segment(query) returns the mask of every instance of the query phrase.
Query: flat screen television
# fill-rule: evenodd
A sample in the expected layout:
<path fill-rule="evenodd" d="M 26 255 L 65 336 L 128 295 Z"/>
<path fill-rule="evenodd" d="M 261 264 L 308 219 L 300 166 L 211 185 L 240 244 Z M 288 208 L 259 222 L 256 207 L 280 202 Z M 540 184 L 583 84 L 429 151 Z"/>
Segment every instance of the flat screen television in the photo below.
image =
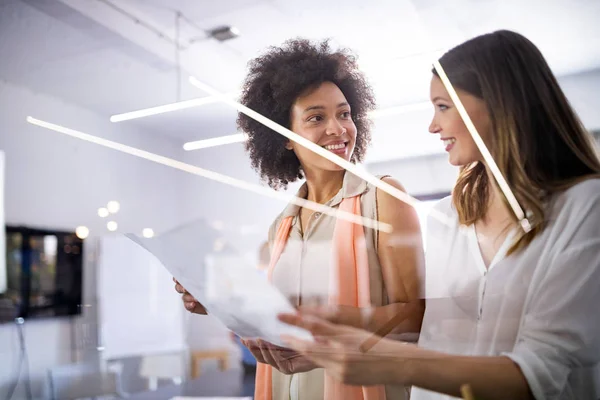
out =
<path fill-rule="evenodd" d="M 6 226 L 6 288 L 0 295 L 0 323 L 10 322 L 19 317 L 26 319 L 50 318 L 77 315 L 81 313 L 83 257 L 84 241 L 78 238 L 74 232 L 69 232 Z"/>

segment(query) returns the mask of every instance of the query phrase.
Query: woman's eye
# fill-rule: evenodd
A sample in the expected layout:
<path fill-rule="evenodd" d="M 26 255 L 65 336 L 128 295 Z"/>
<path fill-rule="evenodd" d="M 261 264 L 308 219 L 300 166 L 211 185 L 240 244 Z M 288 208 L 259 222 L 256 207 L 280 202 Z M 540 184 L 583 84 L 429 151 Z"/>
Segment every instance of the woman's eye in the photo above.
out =
<path fill-rule="evenodd" d="M 438 104 L 437 106 L 440 111 L 444 111 L 448 109 L 448 106 L 443 104 Z"/>
<path fill-rule="evenodd" d="M 341 116 L 344 119 L 350 119 L 351 117 L 351 113 L 350 111 L 346 111 L 342 113 Z"/>
<path fill-rule="evenodd" d="M 307 121 L 310 122 L 319 122 L 323 120 L 323 118 L 321 116 L 318 115 L 310 117 Z"/>

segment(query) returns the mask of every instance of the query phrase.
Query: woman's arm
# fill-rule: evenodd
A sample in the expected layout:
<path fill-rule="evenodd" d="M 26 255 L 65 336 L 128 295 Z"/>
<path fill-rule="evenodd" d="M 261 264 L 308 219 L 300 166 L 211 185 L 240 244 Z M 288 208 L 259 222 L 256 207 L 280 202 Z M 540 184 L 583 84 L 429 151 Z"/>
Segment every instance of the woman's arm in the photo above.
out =
<path fill-rule="evenodd" d="M 460 397 L 460 387 L 464 384 L 469 384 L 476 398 L 488 400 L 503 399 L 519 400 L 524 399 L 534 399 L 526 380 L 518 365 L 507 357 L 478 357 L 442 355 L 418 348 L 422 355 L 406 360 L 406 371 L 391 370 L 399 374 L 404 373 L 407 377 L 395 377 L 395 381 L 406 381 L 406 384 L 454 396 Z"/>
<path fill-rule="evenodd" d="M 460 397 L 460 388 L 465 384 L 469 385 L 476 398 L 488 400 L 521 399 L 533 399 L 527 380 L 518 365 L 509 358 L 502 356 L 459 356 L 441 353 L 417 347 L 416 345 L 387 339 L 381 339 L 367 351 L 361 351 L 362 345 L 372 339 L 373 333 L 351 327 L 333 324 L 321 319 L 294 314 L 280 315 L 281 321 L 310 331 L 317 340 L 310 342 L 287 336 L 283 338 L 287 345 L 305 355 L 316 364 L 326 369 L 329 375 L 343 383 L 357 385 L 394 384 L 408 386 L 415 386 L 428 390 Z"/>
<path fill-rule="evenodd" d="M 364 351 L 364 343 L 371 342 L 374 334 L 346 326 L 336 325 L 312 317 L 292 314 L 279 317 L 283 322 L 309 330 L 319 341 L 307 342 L 288 337 L 284 340 L 292 348 L 306 355 L 316 364 L 327 369 L 329 374 L 344 382 L 359 385 L 395 383 L 413 386 L 457 396 L 462 385 L 469 384 L 477 398 L 489 400 L 498 399 L 555 399 L 574 389 L 574 395 L 582 395 L 586 384 L 592 384 L 581 379 L 591 379 L 590 371 L 600 362 L 600 319 L 597 312 L 600 296 L 598 285 L 600 281 L 600 238 L 584 239 L 559 253 L 543 272 L 533 288 L 535 294 L 523 319 L 518 340 L 512 349 L 500 356 L 460 356 L 435 352 L 397 341 L 381 339 Z M 587 222 L 588 226 L 597 224 L 597 218 Z"/>
<path fill-rule="evenodd" d="M 416 333 L 420 331 L 425 306 L 424 297 L 421 292 L 423 287 L 424 271 L 424 255 L 420 225 L 416 211 L 413 207 L 378 189 L 376 195 L 379 221 L 391 225 L 394 231 L 390 233 L 380 231 L 378 239 L 378 253 L 385 285 L 390 304 L 384 307 L 375 308 L 368 330 L 379 332 L 384 327 L 393 328 L 393 333 Z M 397 180 L 388 177 L 381 180 L 403 191 L 406 191 Z"/>
<path fill-rule="evenodd" d="M 389 224 L 393 227 L 393 233 L 379 232 L 378 243 L 378 255 L 380 262 L 385 286 L 390 304 L 368 310 L 347 306 L 315 308 L 311 307 L 301 307 L 302 313 L 315 315 L 334 323 L 355 327 L 378 333 L 383 336 L 392 333 L 419 333 L 424 311 L 424 301 L 421 293 L 424 263 L 421 232 L 418 218 L 414 208 L 382 191 L 377 190 L 376 197 L 379 221 Z M 385 182 L 403 191 L 405 190 L 399 182 L 391 178 L 382 178 Z"/>

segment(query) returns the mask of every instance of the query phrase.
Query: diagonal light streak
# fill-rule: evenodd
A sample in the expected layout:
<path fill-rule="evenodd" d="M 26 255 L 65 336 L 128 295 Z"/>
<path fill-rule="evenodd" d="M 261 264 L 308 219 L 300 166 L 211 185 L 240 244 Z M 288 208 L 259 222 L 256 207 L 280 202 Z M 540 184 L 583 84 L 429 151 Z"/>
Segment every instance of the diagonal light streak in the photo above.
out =
<path fill-rule="evenodd" d="M 390 233 L 392 229 L 391 225 L 343 211 L 291 195 L 277 192 L 271 189 L 244 181 L 166 157 L 119 143 L 71 129 L 29 116 L 25 119 L 31 124 L 57 132 L 92 143 L 151 161 L 231 186 L 265 196 L 291 203 L 318 212 L 370 228 Z"/>
<path fill-rule="evenodd" d="M 187 142 L 183 145 L 183 149 L 187 151 L 195 150 L 218 146 L 235 143 L 240 143 L 246 141 L 246 135 L 239 133 L 241 134 L 236 134 L 194 141 L 191 142 Z"/>
<path fill-rule="evenodd" d="M 113 115 L 109 118 L 111 122 L 120 122 L 145 117 L 190 108 L 218 102 L 219 100 L 213 97 L 208 96 L 184 101 L 177 102 L 139 110 Z"/>

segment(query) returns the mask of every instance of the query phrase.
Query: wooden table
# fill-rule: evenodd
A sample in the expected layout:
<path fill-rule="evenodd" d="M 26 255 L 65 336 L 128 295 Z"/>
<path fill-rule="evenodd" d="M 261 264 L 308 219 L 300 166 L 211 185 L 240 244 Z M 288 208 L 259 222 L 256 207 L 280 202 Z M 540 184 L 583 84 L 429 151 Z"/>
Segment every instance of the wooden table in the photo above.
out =
<path fill-rule="evenodd" d="M 212 359 L 216 359 L 218 363 L 219 369 L 221 371 L 225 371 L 229 369 L 229 351 L 225 349 L 223 350 L 201 350 L 191 352 L 191 375 L 192 379 L 199 377 L 201 373 L 201 369 L 199 365 L 202 361 Z"/>

